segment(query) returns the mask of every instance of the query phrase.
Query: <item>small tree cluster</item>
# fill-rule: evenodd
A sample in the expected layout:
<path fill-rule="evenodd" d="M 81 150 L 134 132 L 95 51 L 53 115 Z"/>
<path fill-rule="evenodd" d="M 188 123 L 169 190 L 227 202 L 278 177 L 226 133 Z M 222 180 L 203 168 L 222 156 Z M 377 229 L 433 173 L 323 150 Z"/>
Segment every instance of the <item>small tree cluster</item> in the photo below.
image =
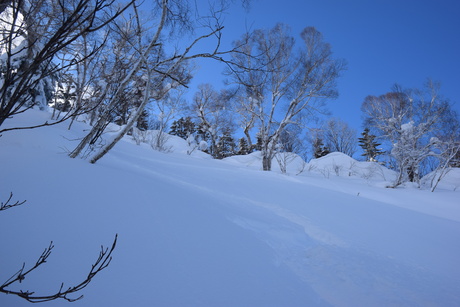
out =
<path fill-rule="evenodd" d="M 191 120 L 191 117 L 182 117 L 177 120 L 173 122 L 170 128 L 169 134 L 177 136 L 182 138 L 186 140 L 189 136 L 194 134 L 198 131 L 197 130 L 195 123 Z"/>
<path fill-rule="evenodd" d="M 246 155 L 250 153 L 251 152 L 247 139 L 244 137 L 243 137 L 239 139 L 238 144 L 238 149 L 236 154 L 239 155 Z"/>
<path fill-rule="evenodd" d="M 225 130 L 223 135 L 219 137 L 219 139 L 217 143 L 216 150 L 214 157 L 218 159 L 221 159 L 232 156 L 236 154 L 236 147 L 234 139 L 231 134 L 231 130 Z"/>

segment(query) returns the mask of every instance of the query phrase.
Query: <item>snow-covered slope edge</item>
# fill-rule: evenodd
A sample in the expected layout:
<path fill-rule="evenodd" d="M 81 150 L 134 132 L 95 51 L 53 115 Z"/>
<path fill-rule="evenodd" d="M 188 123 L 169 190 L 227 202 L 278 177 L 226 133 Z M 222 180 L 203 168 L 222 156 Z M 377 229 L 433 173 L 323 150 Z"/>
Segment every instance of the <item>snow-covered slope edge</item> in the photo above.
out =
<path fill-rule="evenodd" d="M 389 306 L 454 306 L 460 304 L 460 269 L 458 265 L 460 227 L 458 191 L 442 189 L 434 193 L 412 189 L 384 189 L 378 186 L 379 179 L 316 173 L 311 169 L 298 175 L 261 172 L 255 164 L 211 160 L 201 156 L 189 156 L 178 151 L 166 154 L 153 151 L 146 143 L 136 147 L 128 137 L 94 166 L 83 160 L 67 158 L 65 151 L 75 146 L 75 140 L 87 127 L 78 123 L 70 133 L 64 125 L 25 131 L 12 131 L 0 137 L 0 195 L 3 199 L 12 191 L 16 200 L 27 199 L 27 204 L 0 213 L 0 229 L 2 236 L 0 282 L 12 275 L 23 263 L 32 264 L 52 239 L 56 246 L 47 264 L 20 285 L 24 289 L 46 292 L 55 290 L 62 281 L 69 285 L 81 279 L 97 256 L 100 244 L 109 245 L 114 234 L 119 233 L 119 241 L 112 264 L 84 290 L 85 299 L 71 304 L 75 306 Z M 2 295 L 0 306 L 24 306 L 29 304 L 15 297 Z M 24 114 L 24 120 L 31 116 L 39 117 L 47 114 L 32 111 Z M 63 302 L 52 302 L 49 306 L 62 306 Z"/>

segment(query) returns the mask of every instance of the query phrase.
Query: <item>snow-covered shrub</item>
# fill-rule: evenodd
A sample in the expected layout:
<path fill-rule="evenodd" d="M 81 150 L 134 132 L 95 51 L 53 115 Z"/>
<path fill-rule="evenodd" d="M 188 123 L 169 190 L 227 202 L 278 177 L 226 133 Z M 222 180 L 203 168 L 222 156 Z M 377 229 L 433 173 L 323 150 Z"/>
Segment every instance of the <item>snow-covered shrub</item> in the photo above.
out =
<path fill-rule="evenodd" d="M 168 139 L 169 141 L 170 135 L 166 133 L 159 130 L 155 131 L 152 131 L 152 138 L 150 144 L 153 149 L 161 152 L 165 152 L 167 153 L 172 151 L 172 147 L 167 145 L 167 143 Z"/>

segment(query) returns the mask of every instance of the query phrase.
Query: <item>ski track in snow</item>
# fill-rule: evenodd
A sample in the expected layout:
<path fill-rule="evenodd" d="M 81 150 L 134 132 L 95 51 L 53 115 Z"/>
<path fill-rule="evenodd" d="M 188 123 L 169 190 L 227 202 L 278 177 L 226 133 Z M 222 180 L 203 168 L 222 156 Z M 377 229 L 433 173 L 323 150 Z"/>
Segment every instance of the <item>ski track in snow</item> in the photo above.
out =
<path fill-rule="evenodd" d="M 388 258 L 383 258 L 369 251 L 354 248 L 342 240 L 314 225 L 305 218 L 273 205 L 257 203 L 256 206 L 266 209 L 284 219 L 285 223 L 281 222 L 266 224 L 262 222 L 238 217 L 232 219 L 235 223 L 254 232 L 276 252 L 278 262 L 285 264 L 303 280 L 307 282 L 328 302 L 335 306 L 356 306 L 356 301 L 365 306 L 437 306 L 440 299 L 451 307 L 460 299 L 459 295 L 452 295 L 460 291 L 460 287 L 446 287 L 446 285 L 459 285 L 458 281 L 453 280 L 448 282 L 432 273 Z M 437 288 L 425 289 L 427 281 Z M 440 296 L 430 296 L 434 292 Z M 303 229 L 304 233 L 300 233 L 299 229 Z M 382 297 L 389 297 L 383 301 Z"/>
<path fill-rule="evenodd" d="M 131 141 L 125 139 L 90 170 L 102 174 L 109 169 L 111 174 L 137 178 L 145 187 L 160 182 L 161 186 L 184 195 L 197 198 L 206 202 L 202 208 L 191 199 L 185 206 L 186 212 L 175 213 L 170 207 L 148 208 L 152 216 L 127 217 L 128 210 L 119 210 L 125 215 L 118 218 L 137 230 L 142 218 L 142 230 L 131 234 L 131 239 L 140 234 L 142 239 L 124 244 L 147 253 L 138 255 L 135 249 L 133 260 L 120 244 L 124 263 L 118 263 L 122 272 L 133 274 L 127 267 L 141 259 L 149 265 L 148 272 L 161 272 L 169 276 L 168 268 L 178 275 L 184 272 L 200 272 L 199 268 L 188 269 L 187 266 L 203 266 L 203 271 L 226 264 L 239 269 L 232 261 L 236 254 L 224 259 L 211 259 L 216 263 L 206 263 L 197 256 L 203 252 L 222 257 L 222 251 L 206 251 L 199 248 L 214 248 L 203 241 L 203 247 L 195 247 L 190 237 L 198 242 L 203 231 L 215 230 L 217 238 L 233 228 L 227 225 L 221 229 L 202 215 L 209 208 L 216 209 L 208 217 L 222 219 L 265 245 L 272 253 L 270 267 L 287 268 L 301 281 L 307 295 L 309 302 L 297 302 L 297 306 L 460 306 L 460 270 L 455 262 L 460 234 L 457 210 L 452 209 L 453 219 L 447 220 L 449 212 L 436 212 L 427 206 L 424 213 L 417 212 L 416 204 L 406 204 L 411 210 L 395 207 L 408 200 L 419 201 L 425 196 L 428 200 L 423 205 L 428 206 L 437 194 L 424 194 L 424 191 L 386 190 L 340 177 L 322 178 L 308 174 L 296 177 L 263 172 L 236 165 L 235 161 L 218 161 L 174 153 L 164 154 L 133 145 Z M 197 288 L 179 289 L 173 293 L 155 292 L 163 306 L 214 306 L 220 297 L 213 297 L 213 292 L 223 291 L 219 284 L 236 287 L 221 294 L 229 295 L 238 285 L 220 280 L 207 283 L 208 289 L 201 289 L 194 276 L 183 276 L 182 284 Z M 26 135 L 32 146 L 5 135 L 9 148 L 21 154 L 19 159 L 30 159 L 23 164 L 44 173 L 48 167 L 31 160 L 37 157 L 51 163 L 53 150 L 43 144 L 46 138 L 37 139 L 22 132 L 17 135 Z M 150 281 L 156 276 L 149 276 L 130 289 L 143 289 L 140 294 L 130 293 L 139 306 L 147 306 L 151 295 L 150 282 L 159 287 L 171 281 Z M 150 262 L 146 239 L 155 237 L 167 251 L 154 251 L 154 256 L 168 269 L 158 268 Z M 201 229 L 180 229 L 191 213 L 200 222 L 210 222 Z M 242 298 L 235 298 L 234 303 L 226 302 L 218 306 L 255 306 Z M 156 215 L 177 218 L 176 225 L 169 225 L 169 221 L 155 220 Z M 195 258 L 187 256 L 172 260 L 183 249 L 196 254 Z M 145 192 L 150 198 L 160 193 L 162 201 L 170 197 L 157 190 Z M 67 166 L 65 159 L 57 159 L 51 169 Z M 148 233 L 152 217 L 158 224 L 155 233 Z M 5 166 L 1 168 L 14 177 L 14 167 Z M 221 248 L 242 247 L 233 241 Z M 290 286 L 298 284 L 284 275 L 274 275 L 285 277 Z M 38 155 L 22 151 L 27 148 L 37 150 Z M 276 297 L 285 302 L 288 291 Z M 176 240 L 174 246 L 162 232 Z M 266 250 L 258 247 L 250 251 L 262 253 Z M 63 141 L 54 137 L 53 147 Z M 52 191 L 56 199 L 60 199 L 59 191 Z M 139 277 L 140 272 L 128 277 L 133 280 Z M 84 300 L 77 302 L 77 306 L 87 306 Z M 94 212 L 82 205 L 82 212 Z M 207 282 L 202 276 L 195 276 L 198 281 Z M 265 283 L 254 276 L 264 290 Z M 71 171 L 81 164 L 72 162 Z M 297 195 L 282 194 L 287 189 Z M 448 200 L 457 195 L 449 191 Z M 8 225 L 14 222 L 5 221 L 6 229 L 11 229 Z M 20 187 L 26 191 L 35 191 L 29 187 Z M 129 197 L 123 194 L 123 205 Z M 66 172 L 64 168 L 60 178 L 64 178 Z M 242 246 L 254 242 L 248 239 Z M 260 297 L 250 297 L 256 303 Z M 358 218 L 361 213 L 364 217 L 363 222 Z M 190 221 L 186 225 L 199 226 Z M 256 270 L 249 275 L 263 273 Z M 119 296 L 123 289 L 115 289 Z M 23 176 L 28 171 L 18 170 Z M 2 178 L 5 186 L 10 181 Z M 201 295 L 202 291 L 207 292 L 207 297 Z M 40 136 L 40 129 L 33 132 Z M 241 233 L 234 237 L 241 240 Z M 111 206 L 100 208 L 102 212 Z M 131 298 L 123 297 L 125 303 Z M 267 288 L 272 293 L 277 289 Z M 248 266 L 257 264 L 249 261 Z M 104 197 L 91 195 L 96 199 Z"/>
<path fill-rule="evenodd" d="M 233 209 L 235 213 L 227 218 L 239 226 L 252 232 L 258 238 L 272 248 L 275 254 L 274 264 L 279 265 L 284 264 L 303 280 L 308 283 L 328 302 L 334 306 L 355 306 L 357 300 L 364 306 L 436 306 L 440 300 L 449 305 L 453 305 L 460 300 L 460 296 L 453 293 L 460 293 L 459 281 L 446 279 L 424 269 L 386 257 L 380 256 L 371 251 L 355 247 L 344 240 L 316 225 L 306 217 L 293 212 L 276 204 L 257 201 L 235 195 L 221 190 L 217 191 L 200 184 L 198 179 L 194 184 L 187 178 L 181 178 L 176 175 L 169 175 L 149 168 L 142 171 L 205 194 L 213 195 L 216 200 Z M 196 167 L 171 163 L 170 167 Z M 426 287 L 428 280 L 431 285 L 430 292 Z M 122 163 L 127 159 L 119 159 L 118 163 Z M 259 216 L 264 216 L 266 220 L 260 220 Z"/>

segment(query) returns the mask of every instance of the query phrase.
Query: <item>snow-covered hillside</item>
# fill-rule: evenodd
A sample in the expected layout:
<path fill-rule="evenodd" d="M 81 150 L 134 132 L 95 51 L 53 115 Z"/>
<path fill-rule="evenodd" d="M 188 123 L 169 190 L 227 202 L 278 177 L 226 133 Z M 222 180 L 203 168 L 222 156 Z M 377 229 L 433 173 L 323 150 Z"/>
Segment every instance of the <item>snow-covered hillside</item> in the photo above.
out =
<path fill-rule="evenodd" d="M 57 300 L 44 306 L 213 306 L 263 306 L 460 306 L 460 201 L 460 173 L 452 170 L 434 193 L 409 186 L 393 189 L 384 188 L 395 174 L 375 164 L 358 162 L 337 152 L 304 165 L 298 158 L 291 161 L 286 174 L 262 171 L 258 153 L 215 161 L 199 151 L 187 156 L 186 141 L 170 137 L 171 153 L 153 151 L 148 144 L 138 145 L 128 136 L 94 166 L 84 160 L 67 158 L 66 152 L 72 149 L 88 127 L 77 122 L 69 132 L 64 125 L 4 133 L 0 138 L 0 201 L 4 202 L 12 191 L 14 200 L 27 200 L 27 204 L 0 212 L 1 249 L 0 284 L 11 276 L 24 264 L 31 266 L 53 239 L 55 247 L 49 261 L 16 287 L 45 294 L 57 291 L 61 283 L 70 286 L 82 280 L 97 257 L 101 244 L 109 246 L 117 232 L 119 238 L 112 263 L 83 290 L 84 298 L 72 304 Z M 47 119 L 47 112 L 29 111 L 6 124 Z M 28 306 L 27 302 L 12 295 L 0 295 L 0 306 Z"/>

